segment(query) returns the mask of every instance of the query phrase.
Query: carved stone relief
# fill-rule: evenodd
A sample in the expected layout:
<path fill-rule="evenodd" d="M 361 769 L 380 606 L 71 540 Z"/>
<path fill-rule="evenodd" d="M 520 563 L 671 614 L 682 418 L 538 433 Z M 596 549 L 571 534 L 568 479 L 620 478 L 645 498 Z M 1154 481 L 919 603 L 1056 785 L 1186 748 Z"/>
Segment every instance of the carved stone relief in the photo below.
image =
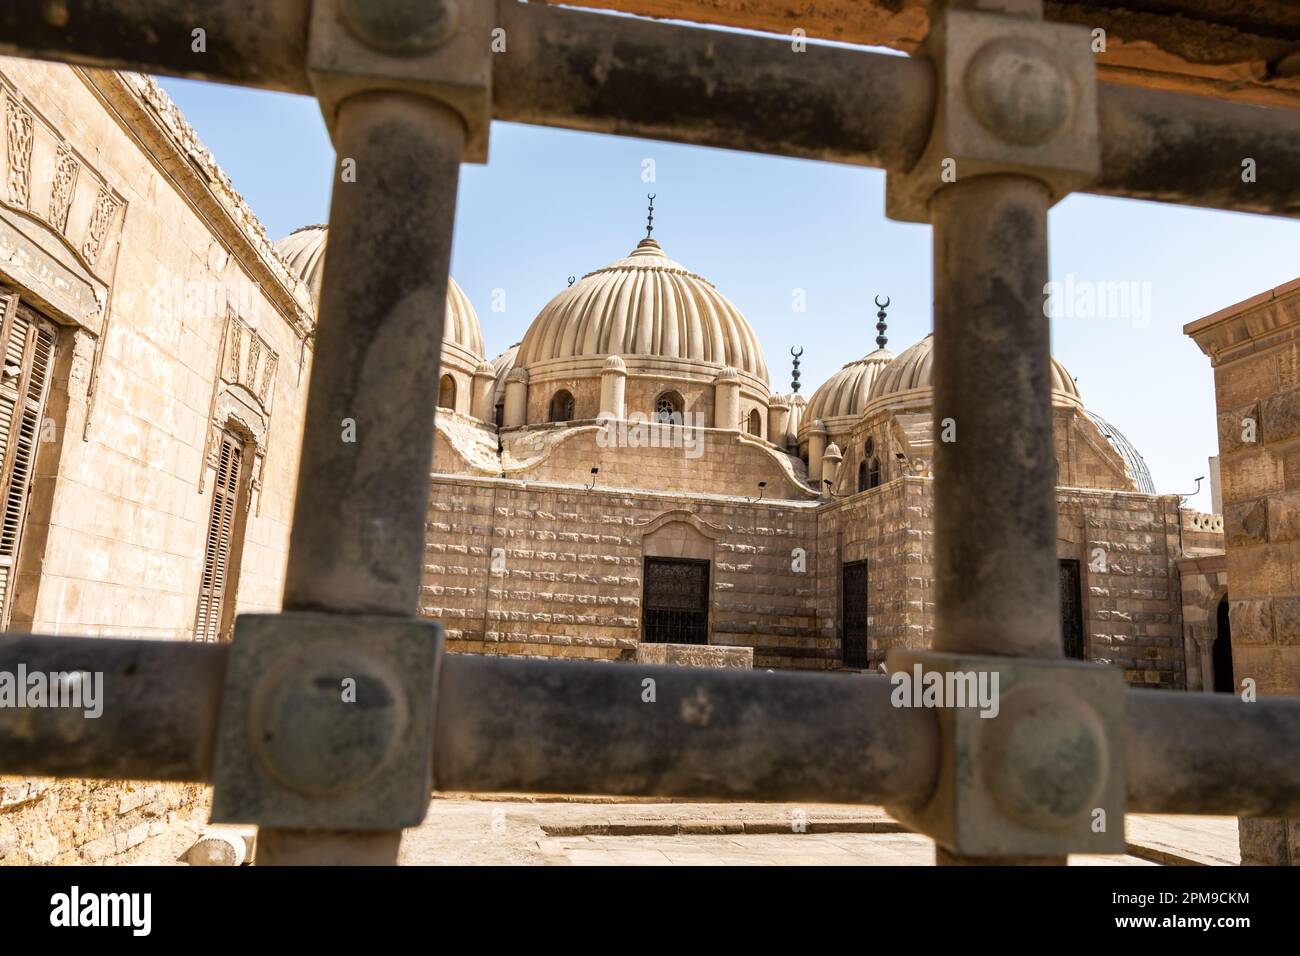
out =
<path fill-rule="evenodd" d="M 66 235 L 67 220 L 79 172 L 79 163 L 70 148 L 65 144 L 59 144 L 49 208 L 49 222 L 58 231 Z"/>
<path fill-rule="evenodd" d="M 101 252 L 104 242 L 117 211 L 119 204 L 115 197 L 105 189 L 101 187 L 97 195 L 93 212 L 82 249 L 82 253 L 87 262 L 93 265 Z"/>
<path fill-rule="evenodd" d="M 12 95 L 6 97 L 6 121 L 8 170 L 7 183 L 9 201 L 16 206 L 27 208 L 30 191 L 30 169 L 34 138 L 32 114 Z"/>

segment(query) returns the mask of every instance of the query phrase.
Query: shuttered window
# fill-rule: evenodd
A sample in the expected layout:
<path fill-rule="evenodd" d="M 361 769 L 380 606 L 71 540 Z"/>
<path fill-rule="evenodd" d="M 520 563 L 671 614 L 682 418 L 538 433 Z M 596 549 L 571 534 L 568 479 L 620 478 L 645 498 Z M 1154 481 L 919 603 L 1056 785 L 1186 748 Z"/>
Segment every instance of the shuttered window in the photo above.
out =
<path fill-rule="evenodd" d="M 238 504 L 243 466 L 243 443 L 237 436 L 222 432 L 216 479 L 213 488 L 213 502 L 206 542 L 195 629 L 195 640 L 211 642 L 221 639 L 227 626 L 227 601 L 231 593 L 232 557 L 237 548 L 235 537 L 239 514 Z"/>
<path fill-rule="evenodd" d="M 0 292 L 0 342 L 3 346 L 3 367 L 0 371 L 0 500 L 3 510 L 0 514 L 0 617 L 6 628 L 10 618 L 15 570 L 31 486 L 37 449 L 41 438 L 44 411 L 53 366 L 56 328 L 19 302 L 17 296 Z"/>

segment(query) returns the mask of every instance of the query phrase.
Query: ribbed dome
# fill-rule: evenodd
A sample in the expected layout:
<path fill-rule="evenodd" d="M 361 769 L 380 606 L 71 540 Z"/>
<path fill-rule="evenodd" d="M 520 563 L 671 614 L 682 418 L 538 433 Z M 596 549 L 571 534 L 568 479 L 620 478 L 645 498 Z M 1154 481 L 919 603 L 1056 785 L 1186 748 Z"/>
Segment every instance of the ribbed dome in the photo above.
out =
<path fill-rule="evenodd" d="M 493 404 L 503 404 L 507 376 L 514 367 L 518 351 L 521 343 L 516 342 L 503 352 L 491 360 L 495 373 L 494 395 Z"/>
<path fill-rule="evenodd" d="M 629 256 L 589 274 L 559 294 L 544 307 L 525 334 L 516 364 L 527 368 L 555 360 L 620 354 L 626 359 L 642 356 L 696 363 L 717 369 L 730 366 L 767 386 L 767 370 L 756 335 L 739 311 L 709 282 L 666 257 L 656 240 L 643 239 Z"/>
<path fill-rule="evenodd" d="M 881 348 L 862 358 L 846 364 L 815 391 L 808 404 L 808 420 L 860 415 L 866 406 L 872 386 L 879 374 L 896 356 L 888 350 Z"/>
<path fill-rule="evenodd" d="M 1155 487 L 1147 465 L 1143 457 L 1134 445 L 1112 425 L 1095 413 L 1085 410 L 1084 415 L 1093 422 L 1124 461 L 1127 474 L 1133 479 L 1139 492 L 1152 495 L 1156 494 Z"/>
<path fill-rule="evenodd" d="M 296 273 L 309 287 L 314 302 L 319 302 L 327 238 L 327 226 L 313 225 L 300 228 L 275 244 L 274 248 L 288 267 Z M 444 349 L 450 346 L 455 350 L 463 352 L 461 356 L 472 369 L 485 357 L 481 331 L 475 311 L 463 291 L 455 281 L 449 277 L 447 296 L 447 311 L 444 329 Z"/>
<path fill-rule="evenodd" d="M 912 396 L 907 393 L 933 390 L 933 332 L 902 352 L 877 375 L 867 402 L 890 404 L 897 400 L 899 404 L 907 403 Z M 1082 400 L 1076 384 L 1063 365 L 1052 357 L 1051 362 L 1051 385 L 1054 404 L 1074 405 L 1082 407 Z M 914 397 L 927 402 L 931 400 L 928 395 L 919 394 Z"/>

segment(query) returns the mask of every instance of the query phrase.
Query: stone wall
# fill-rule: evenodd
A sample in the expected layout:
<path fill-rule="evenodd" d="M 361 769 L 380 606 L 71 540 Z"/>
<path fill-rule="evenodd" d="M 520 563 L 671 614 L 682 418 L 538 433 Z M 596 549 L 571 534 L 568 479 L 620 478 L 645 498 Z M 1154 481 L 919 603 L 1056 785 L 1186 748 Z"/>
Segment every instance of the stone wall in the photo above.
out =
<path fill-rule="evenodd" d="M 834 503 L 819 516 L 817 565 L 820 575 L 815 597 L 821 638 L 829 643 L 835 662 L 842 660 L 842 565 L 861 560 L 868 560 L 868 631 L 870 646 L 869 666 L 876 667 L 892 648 L 918 648 L 928 646 L 933 630 L 933 533 L 932 482 L 924 478 L 903 478 Z"/>
<path fill-rule="evenodd" d="M 1179 504 L 1177 496 L 1152 496 L 1135 493 L 1058 489 L 1058 559 L 1079 560 L 1086 658 L 1123 668 L 1127 682 L 1137 687 L 1186 688 L 1186 676 L 1179 581 L 1177 576 Z"/>
<path fill-rule="evenodd" d="M 640 637 L 643 557 L 649 544 L 679 526 L 704 540 L 713 564 L 711 644 L 755 646 L 755 667 L 830 666 L 832 643 L 816 631 L 814 607 L 816 517 L 813 506 L 712 496 L 685 502 L 676 495 L 574 489 L 540 483 L 435 476 L 431 501 L 422 612 L 444 623 L 452 650 L 548 657 L 631 660 Z M 796 547 L 807 550 L 807 572 L 793 572 L 792 553 Z"/>
<path fill-rule="evenodd" d="M 75 153 L 94 159 L 93 172 L 120 203 L 114 228 L 96 262 L 86 264 L 92 282 L 103 279 L 107 306 L 97 346 L 83 317 L 42 309 L 60 328 L 52 396 L 47 409 L 57 440 L 40 445 L 19 568 L 19 587 L 11 627 L 42 632 L 168 638 L 192 635 L 204 544 L 212 498 L 213 462 L 205 461 L 231 312 L 246 322 L 260 340 L 255 374 L 268 376 L 263 462 L 248 461 L 260 486 L 251 492 L 238 589 L 239 611 L 277 609 L 283 577 L 307 376 L 303 313 L 255 284 L 232 239 L 214 233 L 212 220 L 195 212 L 196 199 L 168 174 L 183 145 L 167 139 L 168 101 L 146 97 L 116 74 L 85 74 L 61 65 L 3 58 L 0 75 Z M 128 131 L 105 110 L 103 97 L 117 96 L 139 122 Z M 148 122 L 155 123 L 160 153 L 142 152 L 137 137 L 149 140 Z M 34 222 L 27 227 L 34 240 L 48 244 L 59 237 Z M 36 300 L 49 298 L 16 275 L 6 278 Z M 33 159 L 33 185 L 55 175 Z"/>
<path fill-rule="evenodd" d="M 1214 370 L 1234 685 L 1239 689 L 1248 678 L 1258 695 L 1300 695 L 1300 280 L 1295 280 L 1192 323 L 1183 329 L 1212 361 Z M 1239 827 L 1243 864 L 1300 864 L 1300 820 L 1242 820 Z"/>
<path fill-rule="evenodd" d="M 181 822 L 200 824 L 207 819 L 211 791 L 205 786 L 118 781 L 31 779 L 0 777 L 0 865 L 39 865 L 130 864 L 149 851 L 148 842 Z"/>
<path fill-rule="evenodd" d="M 758 498 L 758 481 L 767 481 L 764 498 L 813 500 L 815 493 L 803 484 L 803 468 L 799 462 L 761 440 L 735 431 L 644 423 L 614 422 L 607 426 L 563 427 L 505 434 L 506 474 L 513 478 L 559 482 L 588 481 L 591 467 L 600 468 L 596 483 L 621 488 L 647 487 L 687 495 L 723 492 Z"/>
<path fill-rule="evenodd" d="M 10 631 L 183 640 L 193 637 L 214 483 L 216 436 L 227 427 L 244 439 L 247 508 L 235 590 L 239 612 L 274 610 L 280 606 L 310 358 L 310 295 L 275 256 L 264 232 L 183 118 L 151 78 L 0 57 L 0 107 L 5 111 L 0 167 L 0 283 L 56 326 L 54 364 L 16 569 Z M 205 788 L 75 780 L 46 781 L 6 778 L 0 785 L 0 863 L 128 861 L 165 824 L 203 812 Z"/>
<path fill-rule="evenodd" d="M 648 553 L 700 558 L 712 561 L 711 644 L 755 647 L 755 667 L 836 669 L 842 662 L 841 578 L 845 562 L 869 561 L 868 605 L 871 667 L 894 647 L 928 647 L 934 630 L 932 481 L 909 477 L 825 506 L 700 495 L 685 503 L 680 496 L 436 475 L 431 503 L 422 613 L 443 621 L 454 651 L 631 660 L 640 637 L 643 559 Z M 1079 561 L 1086 658 L 1124 669 L 1127 682 L 1140 687 L 1185 688 L 1186 672 L 1178 579 L 1178 499 L 1122 492 L 1060 490 L 1058 557 Z"/>

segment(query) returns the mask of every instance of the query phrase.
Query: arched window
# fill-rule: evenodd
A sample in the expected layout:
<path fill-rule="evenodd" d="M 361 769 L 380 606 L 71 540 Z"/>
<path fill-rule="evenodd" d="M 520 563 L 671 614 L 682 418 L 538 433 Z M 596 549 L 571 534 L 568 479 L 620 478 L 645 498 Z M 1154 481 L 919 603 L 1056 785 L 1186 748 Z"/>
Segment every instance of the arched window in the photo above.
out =
<path fill-rule="evenodd" d="M 550 404 L 549 421 L 554 422 L 561 422 L 573 420 L 575 416 L 575 404 L 573 396 L 568 390 L 560 389 L 553 397 Z"/>
<path fill-rule="evenodd" d="M 880 462 L 879 458 L 873 458 L 871 463 L 867 478 L 867 488 L 873 488 L 877 487 L 881 484 Z"/>
<path fill-rule="evenodd" d="M 674 391 L 668 391 L 659 395 L 656 399 L 654 405 L 653 421 L 678 425 L 683 424 L 683 400 L 680 394 Z"/>
<path fill-rule="evenodd" d="M 860 492 L 867 490 L 868 486 L 868 468 L 866 460 L 859 463 L 857 485 L 857 491 Z"/>
<path fill-rule="evenodd" d="M 762 438 L 762 426 L 760 412 L 756 409 L 752 409 L 748 418 L 748 430 L 749 434 Z"/>
<path fill-rule="evenodd" d="M 453 410 L 455 409 L 456 394 L 456 384 L 454 378 L 449 374 L 445 374 L 441 377 L 439 388 L 438 407 Z"/>

